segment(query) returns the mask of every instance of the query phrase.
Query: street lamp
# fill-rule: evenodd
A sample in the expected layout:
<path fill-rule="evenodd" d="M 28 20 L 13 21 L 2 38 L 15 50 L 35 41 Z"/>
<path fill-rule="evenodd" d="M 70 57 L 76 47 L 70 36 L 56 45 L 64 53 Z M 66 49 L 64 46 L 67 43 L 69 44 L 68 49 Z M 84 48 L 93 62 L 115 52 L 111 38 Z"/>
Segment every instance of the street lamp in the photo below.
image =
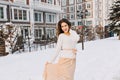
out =
<path fill-rule="evenodd" d="M 29 30 L 27 26 L 28 33 L 28 37 L 26 38 L 28 38 L 28 42 L 29 52 L 31 52 L 31 48 L 30 41 Z"/>
<path fill-rule="evenodd" d="M 8 4 L 9 9 L 8 7 L 9 13 L 9 21 L 10 23 L 12 18 L 11 13 L 11 0 L 7 0 L 9 1 L 9 6 Z"/>
<path fill-rule="evenodd" d="M 25 50 L 24 46 L 25 40 L 23 34 L 23 28 L 20 28 L 21 32 L 22 40 L 22 45 L 23 53 Z"/>
<path fill-rule="evenodd" d="M 81 30 L 82 42 L 82 50 L 84 50 L 84 26 L 85 28 L 83 21 L 84 17 L 85 19 L 87 14 L 88 14 L 88 10 L 84 9 L 85 10 L 77 11 L 77 16 L 81 18 L 82 21 L 81 22 L 82 25 Z"/>

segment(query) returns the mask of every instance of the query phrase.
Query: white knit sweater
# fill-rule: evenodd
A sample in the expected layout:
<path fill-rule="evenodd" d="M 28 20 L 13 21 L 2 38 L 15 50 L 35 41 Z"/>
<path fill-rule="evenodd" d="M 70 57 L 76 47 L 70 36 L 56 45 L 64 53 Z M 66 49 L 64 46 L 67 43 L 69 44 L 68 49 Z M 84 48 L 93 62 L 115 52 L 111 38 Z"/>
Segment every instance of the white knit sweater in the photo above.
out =
<path fill-rule="evenodd" d="M 74 53 L 73 53 L 71 49 L 75 49 L 76 47 L 77 42 L 79 39 L 79 35 L 74 31 L 70 29 L 70 35 L 69 36 L 64 34 L 65 33 L 63 33 L 59 35 L 56 47 L 56 52 L 55 53 L 51 58 L 49 62 L 54 63 L 54 62 L 58 56 L 59 54 L 59 57 L 70 58 L 75 58 L 76 57 Z"/>

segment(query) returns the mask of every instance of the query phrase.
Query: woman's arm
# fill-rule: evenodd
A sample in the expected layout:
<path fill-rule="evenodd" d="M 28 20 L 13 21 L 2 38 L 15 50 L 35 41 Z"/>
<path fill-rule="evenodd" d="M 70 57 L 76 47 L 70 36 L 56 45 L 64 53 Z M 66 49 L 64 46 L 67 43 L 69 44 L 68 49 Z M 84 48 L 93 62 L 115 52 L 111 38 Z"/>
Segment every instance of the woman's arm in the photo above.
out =
<path fill-rule="evenodd" d="M 79 41 L 80 37 L 79 36 L 76 32 L 76 31 L 70 29 L 70 32 L 73 37 L 75 40 L 75 41 Z"/>
<path fill-rule="evenodd" d="M 50 61 L 47 62 L 52 63 L 56 60 L 56 59 L 59 54 L 59 53 L 62 48 L 62 34 L 60 34 L 57 41 L 56 49 L 55 54 L 51 57 Z"/>

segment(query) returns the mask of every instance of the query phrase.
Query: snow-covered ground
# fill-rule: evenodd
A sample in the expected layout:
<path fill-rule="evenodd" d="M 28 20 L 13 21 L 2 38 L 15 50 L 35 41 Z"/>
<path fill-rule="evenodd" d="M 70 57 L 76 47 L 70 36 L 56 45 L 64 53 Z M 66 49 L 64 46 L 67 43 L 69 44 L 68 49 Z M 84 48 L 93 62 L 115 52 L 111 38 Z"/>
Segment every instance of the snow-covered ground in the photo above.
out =
<path fill-rule="evenodd" d="M 77 47 L 78 51 L 77 56 L 77 60 L 75 76 L 75 80 L 120 80 L 120 45 L 120 41 L 116 39 L 118 38 L 116 37 L 111 37 L 113 38 L 109 38 L 100 40 L 85 42 L 85 48 L 82 52 L 81 48 L 81 44 L 78 44 Z M 54 48 L 46 48 L 48 49 L 44 49 L 36 51 L 23 53 L 11 54 L 7 56 L 1 57 L 0 58 L 0 80 L 42 80 L 42 73 L 44 68 L 44 64 L 50 57 L 50 56 L 54 54 Z"/>

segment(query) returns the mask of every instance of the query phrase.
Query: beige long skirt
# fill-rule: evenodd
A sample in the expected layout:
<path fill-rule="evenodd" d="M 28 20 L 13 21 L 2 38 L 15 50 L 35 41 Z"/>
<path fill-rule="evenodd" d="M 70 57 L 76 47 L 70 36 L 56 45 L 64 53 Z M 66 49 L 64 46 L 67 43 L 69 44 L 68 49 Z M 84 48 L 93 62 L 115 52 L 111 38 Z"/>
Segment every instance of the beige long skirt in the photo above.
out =
<path fill-rule="evenodd" d="M 60 58 L 58 62 L 59 63 L 53 64 L 47 64 L 45 67 L 44 73 L 43 80 L 74 80 L 74 76 L 76 61 L 76 59 L 64 58 Z"/>

